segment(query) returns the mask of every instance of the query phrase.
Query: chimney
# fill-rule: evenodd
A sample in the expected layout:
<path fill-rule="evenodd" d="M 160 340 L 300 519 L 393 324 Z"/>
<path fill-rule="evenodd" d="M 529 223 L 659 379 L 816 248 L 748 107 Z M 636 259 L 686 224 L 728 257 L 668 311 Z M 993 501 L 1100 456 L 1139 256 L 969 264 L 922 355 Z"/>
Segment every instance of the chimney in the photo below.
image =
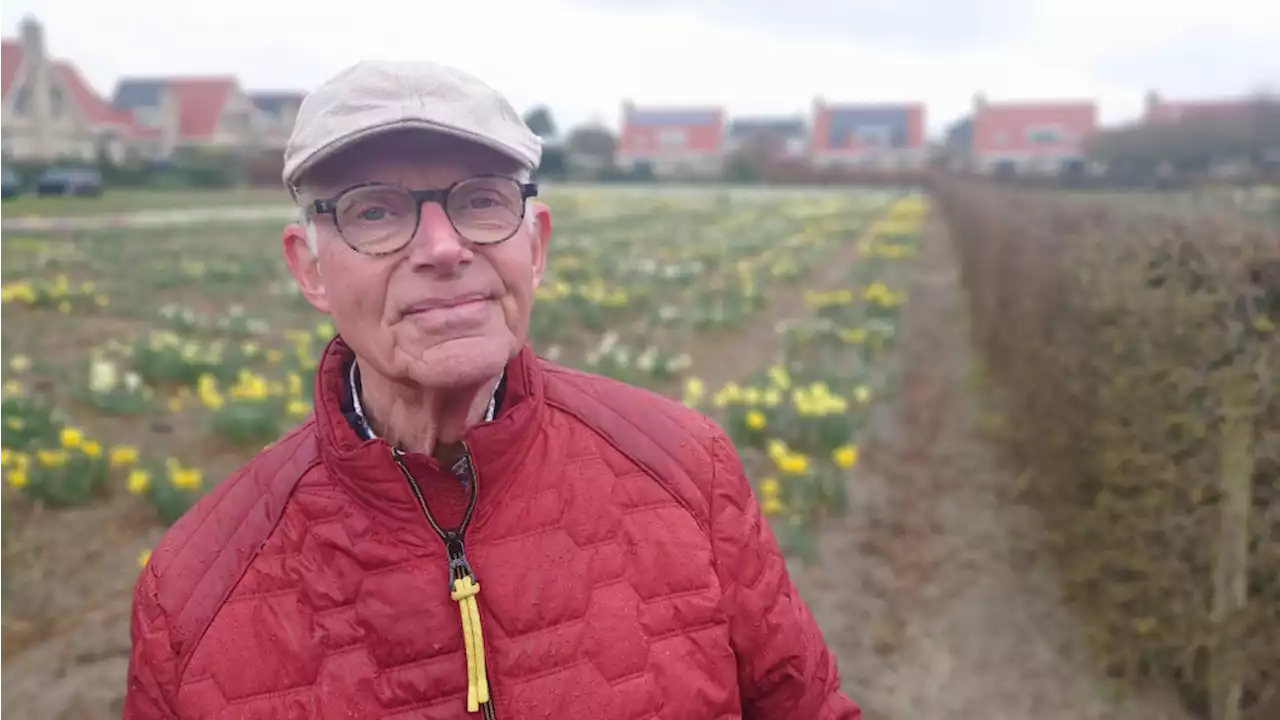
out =
<path fill-rule="evenodd" d="M 1151 90 L 1146 93 L 1145 100 L 1145 111 L 1144 120 L 1148 121 L 1152 120 L 1155 113 L 1161 102 L 1158 92 L 1154 90 Z"/>
<path fill-rule="evenodd" d="M 987 107 L 987 99 L 985 93 L 980 91 L 973 94 L 972 103 L 973 114 L 977 115 Z"/>
<path fill-rule="evenodd" d="M 20 22 L 20 33 L 24 54 L 28 58 L 41 58 L 45 57 L 43 26 L 33 16 L 27 16 Z"/>

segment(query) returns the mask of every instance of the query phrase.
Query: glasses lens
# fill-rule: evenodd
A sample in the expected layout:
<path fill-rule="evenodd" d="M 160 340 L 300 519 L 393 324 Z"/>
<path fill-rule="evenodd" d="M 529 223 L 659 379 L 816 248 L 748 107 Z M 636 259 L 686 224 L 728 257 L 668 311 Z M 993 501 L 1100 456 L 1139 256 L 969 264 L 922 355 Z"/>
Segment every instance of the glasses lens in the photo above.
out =
<path fill-rule="evenodd" d="M 337 226 L 345 241 L 360 253 L 374 254 L 393 252 L 407 243 L 411 238 L 417 222 L 417 212 L 414 199 L 406 190 L 393 187 L 370 186 L 353 189 L 344 194 L 338 201 L 335 213 Z"/>
<path fill-rule="evenodd" d="M 469 241 L 479 244 L 502 242 L 515 233 L 524 217 L 524 205 L 520 183 L 510 178 L 482 177 L 469 179 L 459 184 L 450 192 L 446 211 L 458 232 Z"/>

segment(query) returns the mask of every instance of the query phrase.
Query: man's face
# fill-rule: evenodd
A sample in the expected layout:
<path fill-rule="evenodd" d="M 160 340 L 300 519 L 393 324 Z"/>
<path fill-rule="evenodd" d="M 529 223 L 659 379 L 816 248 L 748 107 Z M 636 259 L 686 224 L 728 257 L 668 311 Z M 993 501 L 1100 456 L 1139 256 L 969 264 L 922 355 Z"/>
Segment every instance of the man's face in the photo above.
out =
<path fill-rule="evenodd" d="M 502 243 L 479 245 L 459 235 L 439 202 L 423 204 L 420 223 L 405 247 L 382 257 L 362 254 L 345 242 L 331 215 L 315 215 L 315 253 L 308 246 L 305 227 L 292 224 L 284 230 L 284 251 L 293 275 L 311 304 L 331 317 L 337 330 L 360 358 L 363 370 L 377 372 L 392 380 L 434 389 L 462 388 L 483 383 L 498 374 L 526 340 L 534 292 L 544 273 L 550 224 L 546 206 L 531 202 L 517 232 Z M 377 182 L 412 190 L 442 188 L 469 177 L 494 173 L 515 177 L 514 162 L 484 147 L 422 133 L 399 133 L 376 137 L 331 158 L 304 179 L 301 190 L 303 202 L 335 196 L 354 185 Z"/>

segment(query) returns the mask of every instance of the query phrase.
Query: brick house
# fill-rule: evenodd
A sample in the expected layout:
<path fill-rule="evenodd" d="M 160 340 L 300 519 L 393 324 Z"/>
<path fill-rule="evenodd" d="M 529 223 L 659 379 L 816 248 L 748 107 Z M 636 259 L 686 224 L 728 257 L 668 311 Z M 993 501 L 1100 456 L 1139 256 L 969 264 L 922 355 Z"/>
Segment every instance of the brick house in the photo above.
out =
<path fill-rule="evenodd" d="M 619 167 L 630 170 L 645 164 L 659 177 L 679 176 L 691 177 L 716 175 L 722 171 L 726 150 L 726 116 L 722 108 L 638 108 L 629 102 L 623 104 L 621 128 L 616 158 Z"/>
<path fill-rule="evenodd" d="M 20 162 L 95 161 L 101 153 L 120 163 L 138 152 L 137 142 L 146 140 L 151 133 L 137 124 L 131 114 L 114 108 L 95 92 L 72 62 L 52 58 L 48 55 L 42 25 L 34 19 L 28 18 L 21 22 L 19 39 L 3 39 L 2 55 L 3 91 L 2 127 L 4 157 Z"/>
<path fill-rule="evenodd" d="M 138 123 L 159 135 L 159 153 L 166 156 L 180 148 L 201 148 L 242 151 L 258 150 L 269 131 L 248 94 L 242 90 L 237 79 L 230 76 L 205 76 L 199 77 L 128 78 L 119 81 L 113 94 L 112 105 L 118 110 L 131 113 Z"/>
<path fill-rule="evenodd" d="M 814 101 L 810 150 L 810 158 L 816 167 L 846 166 L 873 169 L 914 169 L 925 165 L 928 153 L 925 140 L 925 110 L 923 104 L 829 104 L 819 97 Z"/>
<path fill-rule="evenodd" d="M 981 173 L 1012 172 L 1023 174 L 1055 174 L 1074 167 L 1085 167 L 1087 142 L 1098 132 L 1097 108 L 1095 102 L 1085 100 L 990 103 L 981 94 L 975 98 L 972 117 L 970 157 L 970 169 Z"/>

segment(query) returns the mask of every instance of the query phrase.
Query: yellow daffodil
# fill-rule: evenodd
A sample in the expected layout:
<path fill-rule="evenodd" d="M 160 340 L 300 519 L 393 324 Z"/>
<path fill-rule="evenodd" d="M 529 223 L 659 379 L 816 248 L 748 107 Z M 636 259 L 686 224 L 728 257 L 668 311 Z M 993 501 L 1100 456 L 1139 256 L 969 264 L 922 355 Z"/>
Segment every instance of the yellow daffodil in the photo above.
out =
<path fill-rule="evenodd" d="M 60 467 L 66 464 L 69 457 L 67 451 L 64 449 L 51 450 L 53 449 L 41 449 L 36 452 L 37 461 L 43 466 L 48 467 Z"/>
<path fill-rule="evenodd" d="M 137 463 L 139 459 L 139 452 L 137 448 L 132 446 L 118 446 L 111 449 L 109 456 L 109 462 L 112 467 L 124 467 L 131 466 Z"/>
<path fill-rule="evenodd" d="M 197 468 L 184 468 L 175 460 L 171 459 L 167 463 L 167 467 L 170 483 L 175 487 L 184 490 L 194 490 L 199 488 L 202 484 L 202 471 Z"/>
<path fill-rule="evenodd" d="M 803 474 L 808 470 L 809 464 L 809 460 L 805 455 L 797 453 L 788 453 L 776 461 L 779 470 L 785 474 L 792 475 L 799 475 Z"/>
<path fill-rule="evenodd" d="M 857 464 L 859 457 L 859 451 L 856 445 L 851 444 L 847 444 L 834 449 L 832 457 L 834 462 L 840 469 L 848 469 Z"/>
<path fill-rule="evenodd" d="M 60 435 L 60 444 L 65 449 L 74 449 L 79 447 L 84 441 L 83 433 L 79 430 L 75 428 L 68 427 L 62 429 Z"/>
<path fill-rule="evenodd" d="M 778 496 L 780 492 L 780 485 L 777 479 L 772 477 L 764 479 L 760 483 L 760 492 L 763 497 L 771 497 Z"/>
<path fill-rule="evenodd" d="M 145 470 L 138 468 L 134 468 L 129 474 L 127 478 L 126 484 L 128 492 L 134 495 L 141 495 L 146 494 L 150 487 L 151 478 L 149 473 Z"/>

